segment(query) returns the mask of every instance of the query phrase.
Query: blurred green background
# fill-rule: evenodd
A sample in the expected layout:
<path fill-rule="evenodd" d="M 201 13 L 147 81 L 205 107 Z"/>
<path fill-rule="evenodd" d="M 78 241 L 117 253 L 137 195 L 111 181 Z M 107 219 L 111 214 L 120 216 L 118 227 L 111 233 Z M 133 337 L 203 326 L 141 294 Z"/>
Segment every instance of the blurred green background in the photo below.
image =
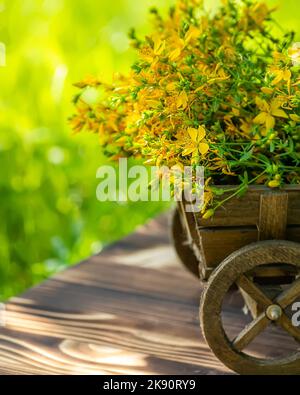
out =
<path fill-rule="evenodd" d="M 151 5 L 166 9 L 173 1 L 149 0 L 9 0 L 0 2 L 0 41 L 6 45 L 6 67 L 0 67 L 0 300 L 4 300 L 43 280 L 51 274 L 100 251 L 106 244 L 131 232 L 137 226 L 167 207 L 164 203 L 98 203 L 95 196 L 97 181 L 95 176 L 97 168 L 108 161 L 101 154 L 96 136 L 87 134 L 73 136 L 66 120 L 73 111 L 71 100 L 76 91 L 71 84 L 93 74 L 106 80 L 114 72 L 127 70 L 134 59 L 134 52 L 128 47 L 127 32 L 134 25 L 140 33 L 149 32 L 150 26 L 147 10 Z M 299 31 L 299 0 L 268 2 L 279 5 L 278 18 L 284 27 Z M 208 5 L 214 6 L 216 2 L 207 0 Z"/>

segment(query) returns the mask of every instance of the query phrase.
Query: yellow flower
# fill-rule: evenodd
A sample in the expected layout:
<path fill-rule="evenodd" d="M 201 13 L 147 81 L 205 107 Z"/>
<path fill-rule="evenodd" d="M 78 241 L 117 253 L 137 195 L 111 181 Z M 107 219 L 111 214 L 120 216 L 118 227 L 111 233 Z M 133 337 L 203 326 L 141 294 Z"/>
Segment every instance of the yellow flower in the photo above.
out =
<path fill-rule="evenodd" d="M 170 53 L 169 58 L 171 62 L 172 60 L 172 62 L 178 59 L 180 56 L 182 52 L 182 49 L 184 49 L 179 47 L 177 48 Z"/>
<path fill-rule="evenodd" d="M 200 36 L 201 32 L 197 27 L 193 26 L 191 26 L 187 32 L 184 39 L 185 43 L 186 44 L 187 44 L 192 40 L 198 38 Z"/>
<path fill-rule="evenodd" d="M 249 10 L 249 15 L 252 20 L 259 26 L 261 26 L 266 19 L 268 17 L 272 10 L 271 11 L 265 3 L 255 3 Z"/>
<path fill-rule="evenodd" d="M 240 110 L 236 108 L 232 108 L 232 114 L 237 117 L 240 115 Z"/>
<path fill-rule="evenodd" d="M 158 56 L 162 54 L 166 47 L 166 41 L 164 41 L 159 38 L 155 38 L 154 40 L 153 38 L 154 46 L 154 50 L 153 48 L 154 54 Z"/>
<path fill-rule="evenodd" d="M 296 122 L 300 122 L 300 116 L 296 114 L 290 114 L 290 119 L 291 117 L 292 121 Z"/>
<path fill-rule="evenodd" d="M 278 180 L 271 180 L 268 184 L 269 187 L 272 188 L 278 188 L 280 185 L 280 181 Z"/>
<path fill-rule="evenodd" d="M 272 85 L 276 85 L 282 81 L 286 81 L 290 86 L 291 77 L 292 75 L 290 70 L 286 68 L 284 69 L 274 68 L 270 70 L 275 77 L 273 81 L 272 80 Z"/>
<path fill-rule="evenodd" d="M 140 54 L 140 58 L 150 63 L 152 63 L 153 62 L 155 57 L 153 51 L 150 47 L 142 47 L 139 53 Z"/>
<path fill-rule="evenodd" d="M 282 101 L 278 99 L 273 99 L 269 105 L 265 100 L 263 100 L 257 97 L 256 100 L 256 104 L 261 111 L 254 119 L 253 122 L 257 124 L 264 125 L 265 125 L 267 130 L 274 128 L 276 121 L 275 117 L 277 117 L 288 118 L 287 114 L 281 109 Z"/>
<path fill-rule="evenodd" d="M 248 136 L 250 133 L 252 129 L 252 125 L 253 126 L 250 120 L 246 119 L 240 119 L 241 124 L 240 128 L 245 135 Z"/>
<path fill-rule="evenodd" d="M 272 55 L 273 55 L 274 61 L 275 61 L 274 64 L 280 64 L 280 62 L 286 62 L 286 55 L 283 53 L 278 51 L 274 51 Z"/>
<path fill-rule="evenodd" d="M 214 158 L 212 161 L 211 170 L 221 170 L 222 174 L 234 176 L 236 175 L 234 172 L 230 171 L 230 169 L 226 161 L 227 160 L 225 160 L 221 158 Z"/>
<path fill-rule="evenodd" d="M 219 48 L 218 53 L 219 54 L 224 54 L 224 55 L 227 59 L 228 60 L 234 60 L 236 56 L 236 52 L 234 48 L 228 43 L 228 44 L 226 43 Z"/>
<path fill-rule="evenodd" d="M 182 152 L 182 156 L 187 156 L 191 154 L 192 154 L 193 158 L 199 154 L 204 155 L 209 151 L 209 146 L 206 142 L 202 141 L 206 138 L 206 134 L 205 127 L 201 126 L 197 129 L 193 128 L 189 128 L 187 131 L 189 136 L 190 142 Z"/>
<path fill-rule="evenodd" d="M 293 149 L 281 157 L 284 145 L 294 142 L 294 152 L 298 151 L 297 130 L 300 120 L 297 104 L 300 88 L 300 76 L 296 67 L 292 67 L 292 63 L 300 60 L 300 47 L 295 44 L 289 51 L 283 50 L 285 38 L 274 41 L 274 45 L 269 45 L 271 39 L 273 22 L 269 15 L 270 11 L 265 0 L 220 0 L 226 6 L 208 14 L 203 7 L 197 9 L 203 0 L 174 0 L 174 6 L 168 16 L 162 18 L 159 13 L 153 12 L 154 32 L 141 41 L 132 35 L 132 44 L 140 55 L 127 76 L 118 75 L 111 84 L 100 83 L 99 92 L 99 101 L 89 105 L 83 101 L 86 86 L 98 87 L 99 81 L 90 77 L 78 85 L 83 91 L 74 98 L 77 115 L 73 117 L 72 124 L 75 131 L 90 130 L 99 134 L 100 144 L 104 146 L 106 154 L 116 160 L 121 156 L 147 160 L 147 164 L 165 165 L 173 170 L 168 177 L 175 187 L 185 185 L 177 174 L 183 172 L 183 165 L 205 165 L 207 180 L 205 184 L 204 205 L 201 209 L 204 218 L 210 218 L 221 204 L 221 194 L 212 185 L 219 183 L 233 183 L 242 186 L 238 176 L 243 175 L 246 169 L 251 183 L 268 185 L 274 189 L 286 183 L 300 183 L 300 177 L 295 166 L 285 169 L 288 155 L 293 156 Z M 271 162 L 279 162 L 272 170 L 273 177 L 266 171 L 264 164 L 258 160 L 261 153 Z M 159 175 L 160 180 L 168 176 L 163 170 Z M 244 149 L 243 163 L 239 164 L 240 154 Z M 295 131 L 290 134 L 285 124 Z M 253 60 L 253 66 L 249 68 L 249 59 Z M 275 144 L 279 137 L 282 144 Z M 249 157 L 254 164 L 250 166 Z M 265 49 L 260 51 L 258 46 Z"/>
<path fill-rule="evenodd" d="M 208 210 L 203 214 L 202 218 L 206 220 L 207 219 L 209 219 L 214 216 L 215 212 L 215 210 L 214 209 L 210 209 Z"/>
<path fill-rule="evenodd" d="M 169 82 L 171 83 L 167 84 L 166 89 L 168 92 L 173 93 L 175 90 L 176 92 L 177 86 L 178 84 L 175 82 Z"/>
<path fill-rule="evenodd" d="M 182 108 L 183 110 L 186 109 L 186 108 L 188 104 L 188 96 L 186 92 L 184 91 L 182 91 L 179 95 L 176 102 L 178 108 Z"/>
<path fill-rule="evenodd" d="M 273 94 L 274 90 L 274 89 L 266 87 L 262 87 L 261 90 L 264 94 Z"/>

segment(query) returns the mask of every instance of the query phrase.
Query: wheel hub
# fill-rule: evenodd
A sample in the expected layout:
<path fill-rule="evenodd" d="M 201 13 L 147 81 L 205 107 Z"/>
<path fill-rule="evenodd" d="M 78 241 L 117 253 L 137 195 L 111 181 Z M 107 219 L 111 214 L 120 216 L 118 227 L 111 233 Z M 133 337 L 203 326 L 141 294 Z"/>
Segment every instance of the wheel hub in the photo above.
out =
<path fill-rule="evenodd" d="M 269 320 L 273 321 L 277 321 L 282 315 L 282 309 L 279 305 L 275 304 L 274 305 L 270 305 L 266 310 L 266 316 L 267 316 Z"/>

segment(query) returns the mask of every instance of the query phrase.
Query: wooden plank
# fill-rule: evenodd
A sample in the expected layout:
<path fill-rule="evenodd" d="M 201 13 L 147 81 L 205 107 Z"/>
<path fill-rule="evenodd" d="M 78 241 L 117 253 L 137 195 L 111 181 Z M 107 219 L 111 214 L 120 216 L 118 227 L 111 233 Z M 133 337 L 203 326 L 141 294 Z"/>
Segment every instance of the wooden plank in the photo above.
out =
<path fill-rule="evenodd" d="M 168 219 L 163 216 L 96 256 L 55 276 L 42 284 L 9 301 L 6 305 L 6 325 L 0 329 L 0 374 L 127 374 L 195 374 L 199 375 L 232 374 L 212 353 L 201 336 L 199 328 L 198 309 L 201 287 L 200 282 L 181 267 L 168 240 Z M 232 294 L 225 307 L 223 320 L 231 335 L 241 332 L 247 319 L 241 314 L 242 302 L 236 294 Z M 258 355 L 290 351 L 290 345 L 283 334 L 268 333 L 266 337 L 259 338 L 255 350 Z"/>
<path fill-rule="evenodd" d="M 204 254 L 207 267 L 214 268 L 232 253 L 241 248 L 253 242 L 257 241 L 258 233 L 256 228 L 217 228 L 199 228 L 200 235 L 203 254 Z"/>
<path fill-rule="evenodd" d="M 289 198 L 287 192 L 269 192 L 261 195 L 260 200 L 260 209 L 258 229 L 259 231 L 259 240 L 285 240 L 286 238 L 287 219 L 288 203 Z"/>
<path fill-rule="evenodd" d="M 217 210 L 214 217 L 207 220 L 202 219 L 201 216 L 196 214 L 197 223 L 199 227 L 209 227 L 232 226 L 258 226 L 259 220 L 261 197 L 262 194 L 268 194 L 272 192 L 269 188 L 262 186 L 252 186 L 243 197 L 236 197 L 230 200 Z M 287 223 L 290 225 L 300 225 L 300 186 L 294 185 L 296 186 L 288 186 L 279 191 L 288 193 L 289 199 L 289 204 L 287 216 Z M 225 193 L 222 197 L 224 199 L 230 195 L 229 193 Z M 232 185 L 227 187 L 222 189 L 230 189 L 234 188 Z"/>
<path fill-rule="evenodd" d="M 259 234 L 257 228 L 249 227 L 213 227 L 209 228 L 199 228 L 199 231 L 202 249 L 206 264 L 208 268 L 214 268 L 232 253 L 245 246 L 251 243 L 258 241 Z M 288 227 L 286 233 L 286 239 L 290 241 L 300 242 L 300 227 L 296 227 Z M 270 268 L 266 269 L 270 271 Z"/>
<path fill-rule="evenodd" d="M 228 227 L 231 226 L 235 227 L 242 226 L 256 226 L 258 222 L 261 192 L 254 190 L 255 191 L 250 191 L 244 196 L 240 198 L 233 198 L 225 203 L 225 204 L 216 211 L 214 217 L 209 219 L 205 220 L 199 215 L 197 217 L 197 222 L 199 227 L 219 227 L 224 226 Z M 229 195 L 225 194 L 225 195 L 221 197 L 225 199 Z"/>
<path fill-rule="evenodd" d="M 168 236 L 168 219 L 164 217 L 140 229 L 133 235 L 85 262 L 53 277 L 40 286 L 34 288 L 7 303 L 6 328 L 0 328 L 0 372 L 4 374 L 140 374 L 186 374 L 191 375 L 232 374 L 212 354 L 200 334 L 198 311 L 201 288 L 198 280 L 181 267 L 170 244 Z"/>

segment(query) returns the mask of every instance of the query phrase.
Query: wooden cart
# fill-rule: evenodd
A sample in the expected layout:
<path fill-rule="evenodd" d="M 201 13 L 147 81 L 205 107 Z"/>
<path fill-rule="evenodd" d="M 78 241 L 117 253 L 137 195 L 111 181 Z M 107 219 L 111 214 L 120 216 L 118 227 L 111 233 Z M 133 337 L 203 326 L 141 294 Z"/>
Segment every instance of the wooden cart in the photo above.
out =
<path fill-rule="evenodd" d="M 218 210 L 212 219 L 204 220 L 196 213 L 186 213 L 184 203 L 179 204 L 173 218 L 172 231 L 175 249 L 184 265 L 205 283 L 205 289 L 202 295 L 200 306 L 200 318 L 203 334 L 208 344 L 217 357 L 228 367 L 241 374 L 300 374 L 300 328 L 293 325 L 291 312 L 295 302 L 300 295 L 300 186 L 291 186 L 279 191 L 273 191 L 266 187 L 255 186 L 250 188 L 245 196 L 230 200 Z M 276 325 L 288 333 L 295 342 L 294 351 L 289 355 L 277 358 L 263 359 L 248 353 L 248 346 L 270 325 Z M 234 289 L 239 290 L 254 320 L 231 340 L 225 331 L 222 318 L 222 307 L 226 295 Z"/>

